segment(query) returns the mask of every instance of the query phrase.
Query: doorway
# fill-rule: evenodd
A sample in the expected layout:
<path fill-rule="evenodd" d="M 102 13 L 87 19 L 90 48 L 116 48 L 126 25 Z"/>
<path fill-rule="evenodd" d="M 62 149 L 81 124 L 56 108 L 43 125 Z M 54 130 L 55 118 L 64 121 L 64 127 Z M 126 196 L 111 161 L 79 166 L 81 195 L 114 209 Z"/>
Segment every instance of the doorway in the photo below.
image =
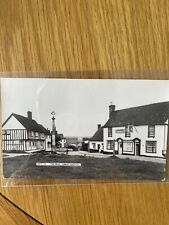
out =
<path fill-rule="evenodd" d="M 136 156 L 140 156 L 140 142 L 141 141 L 135 143 L 135 152 Z"/>
<path fill-rule="evenodd" d="M 120 154 L 122 154 L 123 144 L 122 142 L 118 142 L 118 154 L 122 155 Z"/>
<path fill-rule="evenodd" d="M 98 144 L 97 149 L 99 152 L 100 148 L 100 144 Z"/>

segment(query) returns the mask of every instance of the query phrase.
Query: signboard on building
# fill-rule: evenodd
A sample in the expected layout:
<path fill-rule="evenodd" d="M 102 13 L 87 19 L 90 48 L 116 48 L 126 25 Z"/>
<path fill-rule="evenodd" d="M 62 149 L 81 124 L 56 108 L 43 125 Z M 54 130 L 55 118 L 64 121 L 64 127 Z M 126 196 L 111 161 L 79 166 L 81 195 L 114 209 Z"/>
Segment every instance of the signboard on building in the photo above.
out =
<path fill-rule="evenodd" d="M 117 129 L 116 128 L 115 133 L 125 133 L 125 129 Z"/>

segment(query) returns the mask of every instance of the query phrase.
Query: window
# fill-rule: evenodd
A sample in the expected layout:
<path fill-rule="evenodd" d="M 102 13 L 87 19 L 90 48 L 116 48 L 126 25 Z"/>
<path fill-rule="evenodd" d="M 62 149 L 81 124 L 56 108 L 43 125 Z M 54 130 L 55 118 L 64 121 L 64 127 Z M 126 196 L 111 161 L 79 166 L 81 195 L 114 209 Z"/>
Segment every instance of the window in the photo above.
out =
<path fill-rule="evenodd" d="M 108 130 L 108 137 L 112 137 L 112 127 L 109 127 Z"/>
<path fill-rule="evenodd" d="M 45 137 L 45 136 L 42 132 L 41 134 L 41 139 L 44 139 Z"/>
<path fill-rule="evenodd" d="M 96 144 L 94 143 L 92 143 L 93 150 L 94 149 L 96 148 Z"/>
<path fill-rule="evenodd" d="M 130 137 L 130 127 L 131 126 L 127 125 L 125 127 L 125 137 Z"/>
<path fill-rule="evenodd" d="M 127 141 L 125 142 L 124 140 L 123 145 L 123 153 L 134 153 L 133 150 L 133 142 L 131 141 Z"/>
<path fill-rule="evenodd" d="M 10 130 L 3 130 L 2 133 L 4 135 L 10 135 Z"/>
<path fill-rule="evenodd" d="M 156 148 L 157 142 L 155 141 L 146 141 L 146 153 L 156 153 Z"/>
<path fill-rule="evenodd" d="M 150 137 L 154 138 L 155 136 L 155 125 L 149 125 L 148 128 L 148 137 Z"/>
<path fill-rule="evenodd" d="M 112 140 L 108 140 L 107 143 L 107 149 L 109 150 L 113 150 L 114 148 L 114 141 Z"/>

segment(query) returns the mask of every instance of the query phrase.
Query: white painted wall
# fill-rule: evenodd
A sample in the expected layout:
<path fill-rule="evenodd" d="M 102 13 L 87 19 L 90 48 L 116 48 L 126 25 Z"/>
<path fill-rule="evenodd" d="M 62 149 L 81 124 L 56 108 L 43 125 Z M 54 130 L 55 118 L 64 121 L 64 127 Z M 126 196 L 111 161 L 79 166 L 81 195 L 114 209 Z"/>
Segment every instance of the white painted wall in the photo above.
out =
<path fill-rule="evenodd" d="M 26 142 L 26 146 L 28 151 L 31 150 L 45 150 L 45 142 L 43 142 L 43 145 L 41 145 L 42 141 L 36 141 L 30 140 Z M 33 141 L 35 143 L 33 146 Z"/>
<path fill-rule="evenodd" d="M 116 133 L 116 130 L 123 129 L 125 130 L 125 127 L 116 127 L 112 129 L 112 137 L 108 137 L 108 128 L 104 128 L 104 132 L 103 130 L 104 136 L 104 151 L 110 151 L 111 153 L 111 150 L 107 150 L 107 140 L 113 140 L 118 138 L 122 138 L 124 140 L 134 140 L 132 139 L 137 138 L 141 139 L 141 145 L 140 154 L 143 155 L 155 157 L 163 157 L 162 152 L 162 150 L 166 150 L 167 148 L 167 138 L 168 126 L 166 125 L 156 125 L 155 128 L 155 137 L 153 138 L 148 138 L 148 126 L 146 125 L 142 126 L 137 126 L 133 127 L 133 132 L 132 132 L 130 137 L 125 137 L 125 132 L 124 133 Z M 157 141 L 157 152 L 155 153 L 147 153 L 146 150 L 146 141 Z M 118 146 L 116 142 L 115 146 L 115 150 L 118 150 Z"/>
<path fill-rule="evenodd" d="M 90 141 L 89 144 L 89 149 L 92 150 L 98 151 L 98 145 L 102 146 L 101 147 L 101 150 L 103 150 L 103 142 L 97 141 Z M 95 148 L 93 148 L 93 144 L 95 144 Z"/>
<path fill-rule="evenodd" d="M 2 128 L 3 129 L 25 129 L 25 128 L 13 115 Z"/>
<path fill-rule="evenodd" d="M 64 148 L 66 145 L 66 139 L 64 138 L 59 141 L 60 143 L 62 148 Z"/>

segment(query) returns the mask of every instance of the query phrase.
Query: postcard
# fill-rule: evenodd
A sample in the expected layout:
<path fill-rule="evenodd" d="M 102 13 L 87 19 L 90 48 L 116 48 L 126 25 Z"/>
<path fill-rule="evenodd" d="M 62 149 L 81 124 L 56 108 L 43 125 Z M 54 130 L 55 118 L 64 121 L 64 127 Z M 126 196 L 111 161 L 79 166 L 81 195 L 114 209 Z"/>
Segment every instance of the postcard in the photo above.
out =
<path fill-rule="evenodd" d="M 169 80 L 131 80 L 99 79 L 58 79 L 36 78 L 1 78 L 1 107 L 2 129 L 2 146 L 3 178 L 21 178 L 76 179 L 133 180 L 165 180 L 168 132 L 169 108 Z"/>

